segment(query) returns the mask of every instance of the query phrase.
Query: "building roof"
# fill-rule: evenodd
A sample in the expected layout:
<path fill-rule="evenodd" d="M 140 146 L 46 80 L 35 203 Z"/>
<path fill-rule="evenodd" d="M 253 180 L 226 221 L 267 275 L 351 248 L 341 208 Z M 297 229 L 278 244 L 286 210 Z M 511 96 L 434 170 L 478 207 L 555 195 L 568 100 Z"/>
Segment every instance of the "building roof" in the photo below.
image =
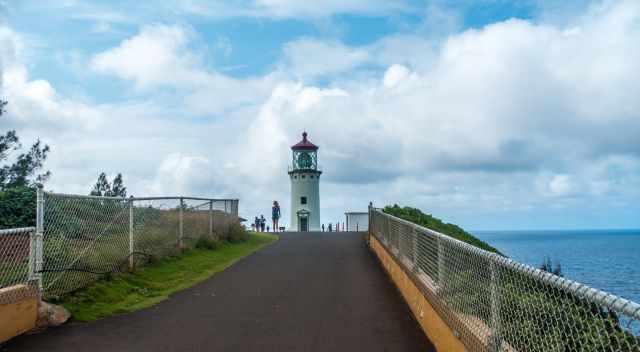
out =
<path fill-rule="evenodd" d="M 296 150 L 317 150 L 319 147 L 310 142 L 307 138 L 307 133 L 303 131 L 302 135 L 303 139 L 299 142 L 291 147 L 291 149 Z"/>

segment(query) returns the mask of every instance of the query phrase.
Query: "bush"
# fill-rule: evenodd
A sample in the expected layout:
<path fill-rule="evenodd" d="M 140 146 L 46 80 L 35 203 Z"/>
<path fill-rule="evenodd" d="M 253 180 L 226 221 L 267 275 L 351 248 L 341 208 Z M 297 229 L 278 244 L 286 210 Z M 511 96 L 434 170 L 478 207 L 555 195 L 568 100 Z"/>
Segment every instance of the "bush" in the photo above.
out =
<path fill-rule="evenodd" d="M 0 229 L 5 228 L 11 228 L 35 226 L 36 214 L 36 192 L 35 188 L 21 186 L 6 189 L 0 192 Z"/>
<path fill-rule="evenodd" d="M 249 235 L 247 231 L 238 223 L 234 223 L 229 226 L 229 228 L 227 238 L 229 242 L 234 243 L 247 241 L 249 239 Z"/>
<path fill-rule="evenodd" d="M 209 237 L 203 236 L 199 238 L 198 239 L 195 244 L 195 248 L 201 249 L 214 250 L 220 247 L 221 243 L 221 242 L 215 239 Z"/>
<path fill-rule="evenodd" d="M 386 213 L 414 223 L 449 236 L 482 249 L 499 254 L 501 254 L 497 249 L 470 234 L 455 224 L 445 223 L 441 220 L 423 212 L 418 209 L 409 207 L 401 207 L 396 204 L 393 206 L 387 206 L 382 210 Z"/>

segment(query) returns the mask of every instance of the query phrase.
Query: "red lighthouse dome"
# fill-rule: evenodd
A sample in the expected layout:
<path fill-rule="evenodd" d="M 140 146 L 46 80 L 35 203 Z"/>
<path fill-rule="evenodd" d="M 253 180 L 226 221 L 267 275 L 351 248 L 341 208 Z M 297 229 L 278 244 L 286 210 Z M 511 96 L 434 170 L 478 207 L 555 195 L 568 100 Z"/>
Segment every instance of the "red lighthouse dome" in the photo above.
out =
<path fill-rule="evenodd" d="M 296 144 L 291 147 L 292 150 L 317 150 L 319 147 L 310 142 L 307 138 L 308 133 L 304 132 L 302 134 L 302 140 Z"/>

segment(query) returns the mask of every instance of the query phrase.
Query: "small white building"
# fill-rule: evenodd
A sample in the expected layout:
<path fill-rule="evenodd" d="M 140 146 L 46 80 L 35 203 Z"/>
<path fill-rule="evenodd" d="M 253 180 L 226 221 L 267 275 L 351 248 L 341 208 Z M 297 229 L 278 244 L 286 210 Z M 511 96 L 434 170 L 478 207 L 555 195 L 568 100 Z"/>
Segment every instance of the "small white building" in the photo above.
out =
<path fill-rule="evenodd" d="M 346 231 L 368 231 L 369 219 L 369 212 L 345 212 L 346 224 Z"/>
<path fill-rule="evenodd" d="M 307 139 L 307 133 L 303 132 L 301 141 L 291 147 L 292 153 L 292 164 L 289 168 L 288 173 L 290 177 L 291 187 L 291 204 L 290 208 L 291 212 L 290 231 L 320 231 L 320 206 L 319 183 L 322 172 L 318 167 L 317 151 L 319 148 Z"/>

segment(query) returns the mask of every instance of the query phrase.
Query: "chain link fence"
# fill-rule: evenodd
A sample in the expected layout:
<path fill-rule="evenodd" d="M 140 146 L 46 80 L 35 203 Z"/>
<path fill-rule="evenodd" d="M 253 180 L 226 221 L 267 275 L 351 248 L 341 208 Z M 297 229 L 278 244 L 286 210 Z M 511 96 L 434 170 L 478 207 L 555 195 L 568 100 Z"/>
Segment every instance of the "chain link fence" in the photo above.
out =
<path fill-rule="evenodd" d="M 26 240 L 29 255 L 24 266 L 12 265 L 27 270 L 27 281 L 37 283 L 44 299 L 57 297 L 82 287 L 106 274 L 130 270 L 159 258 L 179 254 L 182 250 L 194 247 L 197 240 L 203 237 L 220 240 L 225 238 L 232 224 L 238 224 L 238 200 L 178 197 L 116 198 L 58 194 L 39 191 L 37 195 L 37 218 L 35 231 L 31 229 L 31 240 Z M 12 278 L 10 271 L 0 266 L 0 275 Z M 11 241 L 21 248 L 26 245 L 15 239 Z M 0 261 L 4 260 L 5 256 L 0 246 Z"/>
<path fill-rule="evenodd" d="M 22 228 L 0 230 L 0 305 L 16 302 L 25 298 L 37 296 L 38 292 L 35 282 L 29 280 L 30 273 L 29 268 L 34 264 L 30 262 L 30 258 L 34 258 L 30 254 L 34 249 L 33 245 L 34 241 L 35 227 Z"/>
<path fill-rule="evenodd" d="M 476 247 L 372 208 L 370 212 L 370 232 L 387 250 L 411 278 L 440 316 L 461 340 L 469 351 L 629 351 L 640 352 L 640 305 L 624 299 L 531 267 Z"/>

